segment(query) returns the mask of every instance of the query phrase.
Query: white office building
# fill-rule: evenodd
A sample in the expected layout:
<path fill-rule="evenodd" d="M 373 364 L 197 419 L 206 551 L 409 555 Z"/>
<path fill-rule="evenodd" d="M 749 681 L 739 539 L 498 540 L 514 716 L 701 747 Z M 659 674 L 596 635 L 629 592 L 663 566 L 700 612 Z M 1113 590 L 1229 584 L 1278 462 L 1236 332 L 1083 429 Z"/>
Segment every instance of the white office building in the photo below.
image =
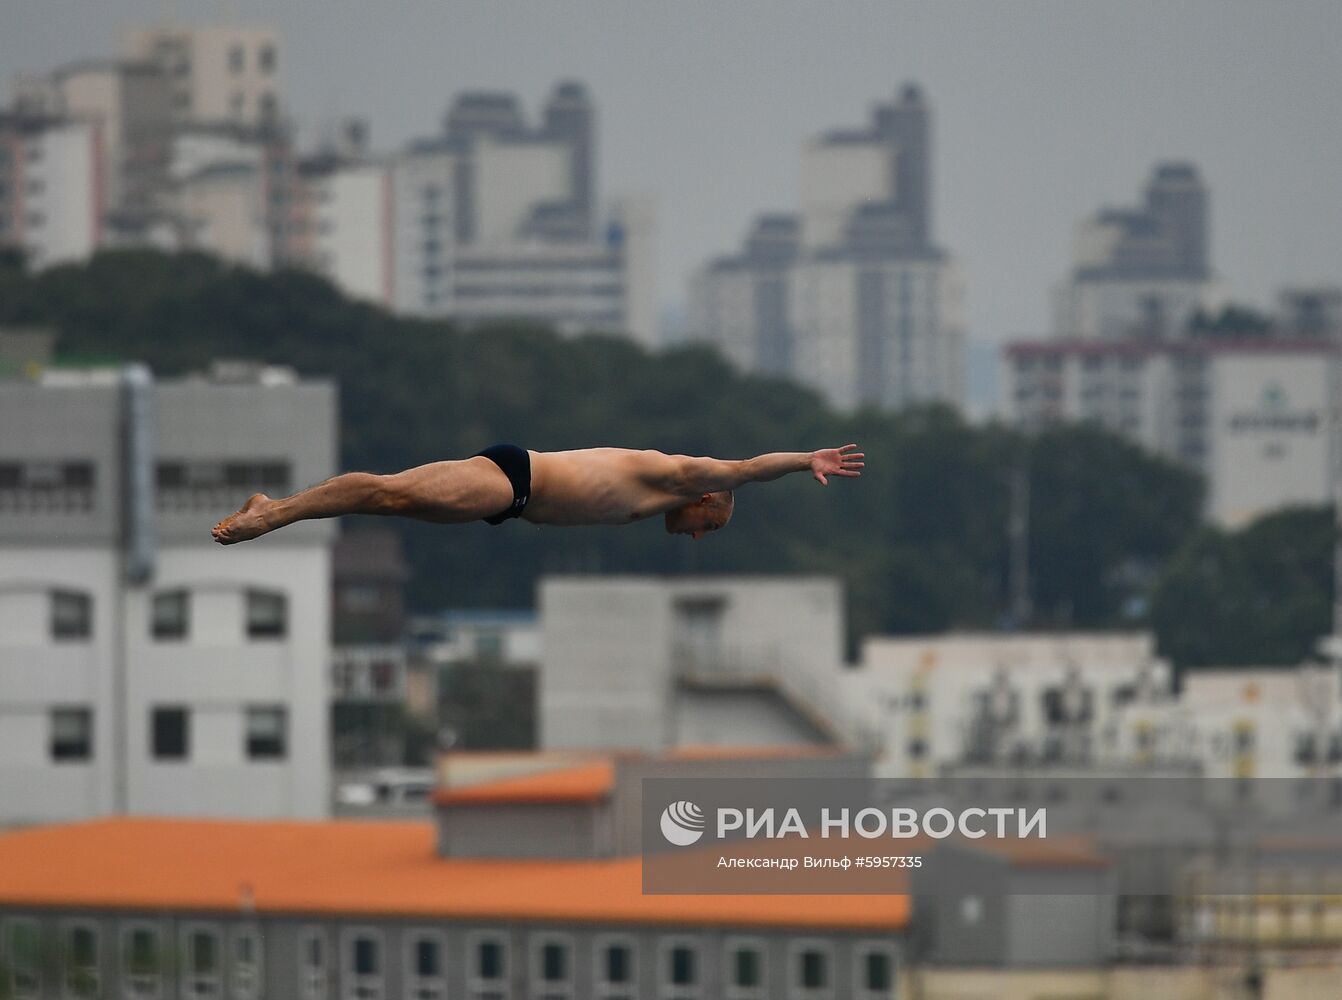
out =
<path fill-rule="evenodd" d="M 1012 343 L 1005 349 L 1008 417 L 1028 429 L 1059 421 L 1093 421 L 1205 474 L 1208 486 L 1207 509 L 1212 518 L 1232 526 L 1284 505 L 1329 503 L 1342 457 L 1337 408 L 1342 401 L 1342 359 L 1334 342 L 1322 341 L 1263 338 L 1253 340 L 1109 341 L 1056 340 Z"/>
<path fill-rule="evenodd" d="M 1173 700 L 1169 666 L 1156 657 L 1150 634 L 1061 633 L 1057 634 L 952 634 L 941 636 L 873 637 L 863 643 L 859 668 L 843 675 L 848 713 L 862 730 L 875 736 L 876 774 L 882 777 L 934 778 L 945 768 L 963 765 L 1027 767 L 1082 767 L 1123 758 L 1124 741 L 1122 708 L 1131 704 L 1154 705 Z"/>
<path fill-rule="evenodd" d="M 145 369 L 48 370 L 35 378 L 0 381 L 0 824 L 56 822 L 116 813 L 318 818 L 328 811 L 329 522 L 310 522 L 246 545 L 223 548 L 211 541 L 209 527 L 256 491 L 282 495 L 331 474 L 335 463 L 335 390 L 326 382 L 296 380 L 288 371 L 234 366 L 206 377 L 154 381 Z"/>

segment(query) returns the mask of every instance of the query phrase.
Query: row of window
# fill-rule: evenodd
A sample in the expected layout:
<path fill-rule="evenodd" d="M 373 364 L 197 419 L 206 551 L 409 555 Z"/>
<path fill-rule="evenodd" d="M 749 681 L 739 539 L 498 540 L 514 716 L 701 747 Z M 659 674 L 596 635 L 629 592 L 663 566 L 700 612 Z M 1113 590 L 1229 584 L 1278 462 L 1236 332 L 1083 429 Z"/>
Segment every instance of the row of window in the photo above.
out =
<path fill-rule="evenodd" d="M 537 284 L 533 285 L 511 284 L 456 284 L 454 294 L 460 297 L 483 298 L 538 298 L 619 297 L 625 292 L 622 284 L 606 282 L 591 284 Z"/>
<path fill-rule="evenodd" d="M 158 924 L 129 920 L 118 929 L 116 958 L 125 997 L 135 1000 L 160 1000 L 164 995 L 165 969 L 181 969 L 181 995 L 188 1000 L 257 1000 L 265 992 L 262 936 L 254 924 L 226 928 L 201 921 L 183 924 L 174 949 Z M 389 959 L 383 933 L 373 928 L 352 928 L 340 933 L 338 958 L 342 1000 L 391 1000 L 385 985 Z M 38 922 L 25 917 L 5 920 L 0 941 L 0 995 L 26 1000 L 41 996 L 46 955 Z M 102 996 L 103 946 L 97 924 L 70 919 L 57 926 L 57 968 L 65 997 L 92 998 Z M 470 1000 L 505 1000 L 512 997 L 509 938 L 490 931 L 467 934 L 463 966 Z M 532 996 L 541 1000 L 575 1000 L 573 939 L 568 935 L 541 932 L 531 936 L 528 974 Z M 639 951 L 635 939 L 626 935 L 598 935 L 592 953 L 593 1000 L 633 1000 L 638 994 Z M 446 942 L 442 932 L 419 930 L 406 933 L 401 961 L 406 983 L 401 995 L 416 1000 L 446 1000 Z M 660 941 L 655 958 L 659 1000 L 701 1000 L 704 996 L 701 946 L 691 938 L 667 937 Z M 765 941 L 752 938 L 728 939 L 723 957 L 723 976 L 729 1000 L 758 1000 L 783 995 L 769 983 Z M 788 948 L 786 995 L 799 1000 L 834 998 L 834 947 L 825 941 L 794 941 Z M 327 931 L 308 927 L 301 932 L 297 957 L 297 996 L 302 1000 L 325 1000 L 333 972 Z M 894 955 L 890 947 L 874 942 L 858 946 L 853 973 L 857 1000 L 890 998 L 894 989 Z M 290 988 L 272 990 L 274 995 L 294 996 Z"/>
<path fill-rule="evenodd" d="M 160 461 L 156 468 L 156 484 L 159 489 L 229 486 L 241 489 L 270 489 L 287 492 L 291 476 L 289 464 L 280 460 L 257 461 L 174 461 Z M 95 485 L 96 467 L 92 461 L 0 461 L 0 489 L 28 488 L 33 489 L 90 488 Z"/>
<path fill-rule="evenodd" d="M 156 503 L 161 510 L 221 509 L 234 506 L 247 495 L 258 492 L 286 496 L 291 490 L 292 473 L 289 463 L 282 461 L 171 461 L 158 462 L 156 469 Z M 86 512 L 93 509 L 96 489 L 96 464 L 89 461 L 0 461 L 0 509 L 27 513 Z M 28 224 L 35 227 L 42 224 L 41 218 L 29 218 Z"/>
<path fill-rule="evenodd" d="M 164 969 L 180 968 L 181 996 L 190 1000 L 219 1000 L 223 997 L 224 965 L 228 964 L 229 1000 L 260 1000 L 263 993 L 262 937 L 253 925 L 231 927 L 226 935 L 217 925 L 184 924 L 176 947 L 170 947 L 157 924 L 131 921 L 119 928 L 116 959 L 125 1000 L 164 1000 Z M 18 1000 L 35 1000 L 46 995 L 43 985 L 58 977 L 62 997 L 72 1000 L 93 1000 L 107 995 L 102 979 L 104 968 L 102 950 L 105 946 L 96 924 L 77 920 L 62 921 L 57 929 L 56 942 L 45 942 L 37 920 L 12 917 L 4 921 L 0 944 L 0 995 Z"/>
<path fill-rule="evenodd" d="M 90 761 L 93 757 L 94 735 L 94 712 L 91 708 L 66 706 L 50 709 L 50 754 L 53 761 Z M 263 705 L 246 707 L 242 748 L 248 760 L 282 761 L 287 755 L 287 710 L 284 706 Z M 153 760 L 182 761 L 189 759 L 191 742 L 190 709 L 182 706 L 156 706 L 150 711 L 149 746 Z"/>
<path fill-rule="evenodd" d="M 70 513 L 87 512 L 93 509 L 95 489 L 95 464 L 87 461 L 54 462 L 44 461 L 0 461 L 0 510 L 27 513 Z"/>
<path fill-rule="evenodd" d="M 246 606 L 245 622 L 246 634 L 249 639 L 283 639 L 287 633 L 288 610 L 286 596 L 278 592 L 248 589 L 245 594 Z M 182 589 L 161 592 L 153 596 L 151 615 L 151 633 L 154 639 L 163 641 L 188 639 L 190 632 L 191 593 Z"/>
<path fill-rule="evenodd" d="M 275 71 L 277 58 L 274 46 L 267 44 L 260 47 L 256 53 L 256 63 L 262 73 L 271 73 Z M 244 46 L 239 44 L 230 47 L 228 58 L 230 71 L 234 74 L 243 72 L 246 65 L 246 51 Z"/>
<path fill-rule="evenodd" d="M 85 592 L 55 589 L 48 592 L 50 601 L 50 635 L 54 641 L 87 641 L 93 638 L 93 596 Z M 245 592 L 245 634 L 248 639 L 282 639 L 287 635 L 288 613 L 287 597 L 284 593 L 248 588 Z M 191 593 L 184 588 L 157 593 L 152 597 L 149 629 L 153 638 L 160 641 L 183 640 L 190 636 Z"/>
<path fill-rule="evenodd" d="M 538 933 L 531 937 L 528 975 L 533 996 L 546 1000 L 574 1000 L 574 944 L 568 935 Z M 465 966 L 468 995 L 473 1000 L 500 1000 L 510 996 L 510 952 L 505 936 L 476 932 L 467 936 Z M 592 977 L 596 1000 L 630 1000 L 638 995 L 638 946 L 632 936 L 597 936 L 593 951 Z M 656 952 L 658 995 L 663 1000 L 699 1000 L 704 994 L 703 949 L 694 939 L 669 937 L 660 941 Z M 347 932 L 343 940 L 342 970 L 346 978 L 345 996 L 362 1000 L 383 1000 L 386 963 L 383 935 L 374 929 Z M 834 949 L 827 941 L 801 941 L 789 945 L 786 988 L 790 997 L 818 1000 L 835 996 Z M 763 1000 L 771 996 L 765 943 L 759 939 L 728 939 L 723 958 L 724 983 L 730 1000 Z M 408 935 L 405 953 L 407 984 L 406 996 L 431 1000 L 445 996 L 444 940 L 439 933 L 419 932 Z M 891 997 L 894 989 L 894 957 L 891 948 L 873 943 L 859 947 L 855 960 L 855 996 L 864 1000 Z M 325 934 L 314 930 L 307 934 L 300 949 L 300 982 L 311 987 L 302 993 L 306 1000 L 324 996 L 327 974 Z"/>

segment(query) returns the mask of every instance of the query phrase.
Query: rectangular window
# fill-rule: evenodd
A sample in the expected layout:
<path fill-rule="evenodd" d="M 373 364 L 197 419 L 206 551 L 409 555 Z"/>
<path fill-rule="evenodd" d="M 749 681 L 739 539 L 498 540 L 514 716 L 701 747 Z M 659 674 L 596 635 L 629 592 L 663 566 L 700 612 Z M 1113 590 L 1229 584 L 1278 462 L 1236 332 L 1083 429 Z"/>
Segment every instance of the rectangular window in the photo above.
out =
<path fill-rule="evenodd" d="M 356 975 L 369 976 L 378 974 L 378 960 L 377 943 L 374 939 L 367 937 L 360 937 L 354 941 L 354 970 Z"/>
<path fill-rule="evenodd" d="M 765 944 L 761 939 L 735 939 L 729 938 L 726 943 L 723 974 L 726 986 L 725 993 L 726 1000 L 765 1000 L 768 995 L 765 988 L 766 971 Z"/>
<path fill-rule="evenodd" d="M 276 52 L 274 46 L 270 45 L 265 45 L 259 49 L 257 57 L 258 65 L 262 73 L 269 74 L 274 73 L 276 66 Z"/>
<path fill-rule="evenodd" d="M 152 756 L 158 760 L 185 760 L 189 755 L 189 719 L 188 710 L 183 707 L 160 707 L 152 710 Z"/>
<path fill-rule="evenodd" d="M 426 932 L 409 934 L 406 940 L 407 992 L 408 1000 L 443 1000 L 446 995 L 445 971 L 443 960 L 443 943 L 440 935 Z"/>
<path fill-rule="evenodd" d="M 157 1000 L 162 994 L 161 984 L 160 949 L 158 932 L 154 927 L 130 925 L 123 932 L 122 941 L 121 970 L 125 993 L 134 1000 Z"/>
<path fill-rule="evenodd" d="M 834 996 L 831 967 L 832 963 L 832 947 L 826 943 L 819 941 L 800 941 L 793 943 L 789 949 L 789 996 L 794 1000 L 833 1000 Z"/>
<path fill-rule="evenodd" d="M 760 956 L 756 950 L 748 948 L 740 948 L 735 952 L 733 966 L 733 985 L 740 987 L 755 987 L 759 985 L 760 979 Z"/>
<path fill-rule="evenodd" d="M 246 594 L 246 625 L 248 638 L 283 638 L 287 633 L 287 601 L 284 594 L 270 591 L 248 590 Z"/>
<path fill-rule="evenodd" d="M 221 992 L 221 971 L 220 936 L 217 930 L 198 927 L 187 929 L 185 935 L 183 988 L 185 997 L 189 1000 L 217 1000 Z"/>
<path fill-rule="evenodd" d="M 257 760 L 269 760 L 282 759 L 286 756 L 287 714 L 285 707 L 249 707 L 246 716 L 246 751 L 248 759 Z"/>
<path fill-rule="evenodd" d="M 500 937 L 472 935 L 468 940 L 467 953 L 468 957 L 467 996 L 470 1000 L 506 1000 L 510 995 L 507 982 L 508 970 L 508 954 L 504 939 Z"/>
<path fill-rule="evenodd" d="M 885 952 L 870 951 L 862 956 L 861 973 L 860 980 L 862 988 L 871 993 L 888 994 L 893 985 L 892 964 L 891 956 Z"/>
<path fill-rule="evenodd" d="M 262 993 L 262 969 L 261 952 L 262 942 L 259 932 L 254 926 L 236 927 L 232 932 L 233 973 L 232 978 L 232 1000 L 258 1000 Z"/>
<path fill-rule="evenodd" d="M 799 958 L 798 976 L 800 984 L 804 989 L 822 989 L 828 986 L 828 971 L 826 954 L 818 950 L 809 949 L 801 952 Z"/>
<path fill-rule="evenodd" d="M 65 996 L 72 998 L 93 998 L 99 995 L 98 941 L 96 929 L 88 925 L 75 925 L 67 928 L 64 939 L 63 972 Z"/>
<path fill-rule="evenodd" d="M 479 978 L 486 980 L 497 980 L 503 978 L 504 972 L 504 954 L 503 945 L 496 941 L 485 941 L 480 943 L 477 953 L 478 962 L 477 971 Z"/>
<path fill-rule="evenodd" d="M 189 621 L 190 607 L 189 592 L 185 590 L 175 590 L 154 594 L 152 606 L 152 635 L 155 640 L 165 641 L 185 639 L 189 632 Z"/>
<path fill-rule="evenodd" d="M 433 977 L 441 974 L 441 962 L 440 947 L 437 941 L 425 938 L 421 938 L 415 943 L 413 968 L 417 977 Z"/>
<path fill-rule="evenodd" d="M 235 75 L 241 73 L 245 66 L 245 51 L 242 45 L 234 45 L 230 48 L 229 55 L 229 68 L 231 73 Z"/>
<path fill-rule="evenodd" d="M 533 997 L 537 1000 L 571 1000 L 571 946 L 567 941 L 544 937 L 539 939 L 533 938 L 531 947 L 532 963 Z"/>
<path fill-rule="evenodd" d="M 606 984 L 626 984 L 632 982 L 632 956 L 630 947 L 626 945 L 610 945 L 604 949 L 603 970 Z"/>
<path fill-rule="evenodd" d="M 92 597 L 86 593 L 54 589 L 51 593 L 51 610 L 50 625 L 52 638 L 57 641 L 78 641 L 90 639 L 92 634 Z"/>
<path fill-rule="evenodd" d="M 13 919 L 6 922 L 4 943 L 7 952 L 9 993 L 16 1000 L 36 1000 L 41 990 L 40 959 L 40 934 L 38 922 L 28 919 Z"/>
<path fill-rule="evenodd" d="M 343 990 L 346 1000 L 383 1000 L 382 939 L 374 932 L 365 930 L 353 933 L 346 941 L 346 966 L 348 973 Z"/>
<path fill-rule="evenodd" d="M 85 708 L 60 708 L 51 710 L 51 737 L 50 750 L 52 759 L 56 761 L 88 761 L 92 755 L 92 710 Z"/>
<path fill-rule="evenodd" d="M 679 945 L 671 948 L 668 953 L 668 966 L 667 971 L 668 981 L 675 986 L 694 986 L 697 982 L 697 956 L 693 948 L 685 945 Z"/>
<path fill-rule="evenodd" d="M 301 933 L 299 949 L 299 995 L 302 1000 L 325 1000 L 327 993 L 327 972 L 325 938 L 321 930 L 310 928 Z"/>

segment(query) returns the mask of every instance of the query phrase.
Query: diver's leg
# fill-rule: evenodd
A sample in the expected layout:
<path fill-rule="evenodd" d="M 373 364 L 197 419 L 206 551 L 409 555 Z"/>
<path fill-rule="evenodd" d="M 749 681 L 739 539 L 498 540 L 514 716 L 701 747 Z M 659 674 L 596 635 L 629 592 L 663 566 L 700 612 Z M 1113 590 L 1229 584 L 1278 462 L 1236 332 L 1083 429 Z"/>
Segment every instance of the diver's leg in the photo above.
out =
<path fill-rule="evenodd" d="M 388 476 L 365 473 L 344 473 L 286 498 L 272 499 L 262 494 L 253 495 L 241 509 L 215 526 L 212 534 L 217 542 L 228 544 L 251 539 L 297 521 L 354 514 L 397 515 L 445 523 L 459 523 L 489 516 L 507 508 L 512 500 L 511 484 L 496 464 L 485 458 L 478 457 L 466 460 L 431 463 Z"/>

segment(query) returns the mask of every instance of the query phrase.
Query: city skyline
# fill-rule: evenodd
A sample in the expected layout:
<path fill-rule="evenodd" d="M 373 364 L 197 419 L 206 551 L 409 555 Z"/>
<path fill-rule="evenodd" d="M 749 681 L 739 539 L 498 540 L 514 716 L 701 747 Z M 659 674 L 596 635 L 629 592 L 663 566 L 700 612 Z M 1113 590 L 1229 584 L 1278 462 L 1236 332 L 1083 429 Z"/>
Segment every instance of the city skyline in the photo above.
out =
<path fill-rule="evenodd" d="M 602 1 L 548 8 L 411 7 L 388 19 L 381 11 L 337 8 L 313 22 L 302 8 L 275 8 L 240 0 L 225 7 L 125 0 L 111 8 L 56 9 L 9 2 L 0 53 L 8 88 L 14 75 L 120 50 L 119 31 L 172 16 L 193 23 L 273 24 L 280 31 L 282 89 L 308 143 L 349 114 L 369 119 L 374 149 L 391 150 L 435 128 L 453 94 L 470 89 L 514 89 L 529 110 L 538 106 L 557 78 L 580 78 L 598 106 L 598 178 L 608 194 L 655 194 L 659 203 L 659 295 L 663 306 L 684 304 L 688 274 L 708 257 L 733 251 L 753 216 L 794 205 L 800 185 L 797 152 L 806 139 L 856 120 L 855 111 L 891 97 L 904 79 L 922 84 L 936 119 L 933 210 L 941 238 L 965 263 L 970 338 L 993 343 L 1048 328 L 1049 289 L 1068 269 L 1074 228 L 1101 207 L 1130 201 L 1134 184 L 1157 160 L 1184 159 L 1199 165 L 1213 198 L 1212 256 L 1232 298 L 1265 307 L 1279 286 L 1336 282 L 1342 265 L 1342 204 L 1328 198 L 1342 165 L 1342 141 L 1321 98 L 1342 84 L 1331 41 L 1342 28 L 1342 10 L 1323 3 L 1293 3 L 1286 9 L 1210 3 L 1065 6 L 1049 5 L 830 8 L 750 4 L 633 9 Z M 396 53 L 396 74 L 386 73 L 386 53 Z"/>

